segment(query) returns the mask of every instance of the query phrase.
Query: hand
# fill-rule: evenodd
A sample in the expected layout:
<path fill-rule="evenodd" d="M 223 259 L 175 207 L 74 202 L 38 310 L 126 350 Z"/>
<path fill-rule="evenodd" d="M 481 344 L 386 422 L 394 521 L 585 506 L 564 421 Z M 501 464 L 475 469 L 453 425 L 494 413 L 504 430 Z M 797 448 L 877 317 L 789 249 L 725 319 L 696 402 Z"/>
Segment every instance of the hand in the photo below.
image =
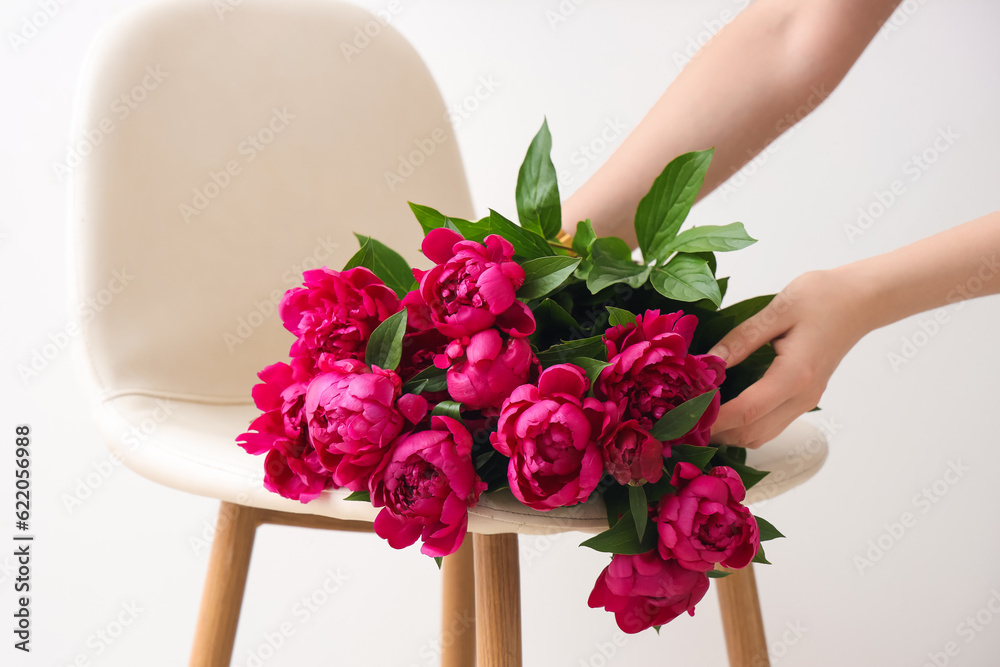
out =
<path fill-rule="evenodd" d="M 780 434 L 795 418 L 817 406 L 830 377 L 844 356 L 870 329 L 862 295 L 865 290 L 855 288 L 846 267 L 829 271 L 809 272 L 798 277 L 776 296 L 767 307 L 732 330 L 709 352 L 725 360 L 728 368 L 739 363 L 764 344 L 771 342 L 777 354 L 771 366 L 761 379 L 721 407 L 718 418 L 712 428 L 712 443 L 757 448 Z"/>

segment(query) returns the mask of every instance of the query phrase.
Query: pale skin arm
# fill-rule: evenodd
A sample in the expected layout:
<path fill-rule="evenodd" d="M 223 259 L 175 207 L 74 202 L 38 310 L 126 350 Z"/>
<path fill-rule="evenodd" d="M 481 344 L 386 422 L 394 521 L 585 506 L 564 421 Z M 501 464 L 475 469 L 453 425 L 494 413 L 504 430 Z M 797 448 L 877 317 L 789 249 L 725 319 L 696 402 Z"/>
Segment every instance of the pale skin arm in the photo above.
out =
<path fill-rule="evenodd" d="M 790 127 L 818 106 L 839 83 L 900 0 L 756 0 L 703 47 L 606 163 L 563 204 L 564 229 L 572 235 L 577 221 L 590 218 L 599 236 L 617 235 L 635 246 L 633 220 L 638 203 L 669 160 L 688 151 L 716 148 L 701 196 L 712 191 Z"/>
<path fill-rule="evenodd" d="M 847 352 L 868 332 L 912 315 L 970 298 L 1000 293 L 1000 212 L 995 212 L 891 252 L 826 271 L 809 272 L 792 281 L 765 309 L 730 332 L 710 353 L 724 358 L 731 367 L 767 342 L 772 342 L 778 356 L 762 379 L 723 406 L 713 429 L 713 442 L 756 448 L 778 435 L 794 418 L 816 406 L 828 380 Z"/>
<path fill-rule="evenodd" d="M 638 203 L 666 162 L 679 154 L 714 146 L 716 151 L 701 196 L 712 191 L 782 133 L 810 112 L 835 88 L 901 0 L 758 0 L 711 40 L 690 63 L 606 164 L 563 204 L 564 229 L 572 235 L 576 221 L 591 218 L 598 236 L 615 235 L 635 244 L 632 220 Z M 772 341 L 779 356 L 763 379 L 723 406 L 713 430 L 713 441 L 756 448 L 782 431 L 795 417 L 815 406 L 840 360 L 867 332 L 908 316 L 955 301 L 1000 292 L 1000 277 L 986 282 L 979 273 L 995 265 L 994 253 L 1000 253 L 1000 213 L 995 213 L 891 253 L 829 271 L 807 273 L 793 281 L 769 307 L 726 336 L 712 352 L 726 358 L 727 366 L 733 366 L 763 344 Z M 974 294 L 964 287 L 975 276 L 984 285 Z"/>

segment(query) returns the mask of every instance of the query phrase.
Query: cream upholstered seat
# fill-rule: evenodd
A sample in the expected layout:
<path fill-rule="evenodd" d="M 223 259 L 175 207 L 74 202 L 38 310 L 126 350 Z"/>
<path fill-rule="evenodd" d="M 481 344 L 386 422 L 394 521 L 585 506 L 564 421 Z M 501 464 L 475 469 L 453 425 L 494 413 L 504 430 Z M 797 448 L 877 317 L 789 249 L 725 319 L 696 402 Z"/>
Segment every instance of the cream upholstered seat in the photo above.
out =
<path fill-rule="evenodd" d="M 223 501 L 231 527 L 216 539 L 192 660 L 194 665 L 228 665 L 255 527 L 263 521 L 360 531 L 376 512 L 334 490 L 309 504 L 283 499 L 262 489 L 263 459 L 245 454 L 233 441 L 257 413 L 249 397 L 258 370 L 285 357 L 291 340 L 277 316 L 276 300 L 300 280 L 302 270 L 325 265 L 339 269 L 356 250 L 355 231 L 389 242 L 418 267 L 420 231 L 405 202 L 414 200 L 466 218 L 473 214 L 462 164 L 442 99 L 428 70 L 409 44 L 383 20 L 349 4 L 328 1 L 274 0 L 210 3 L 199 0 L 152 1 L 122 15 L 96 40 L 85 66 L 75 119 L 74 146 L 81 157 L 73 175 L 73 289 L 78 300 L 105 291 L 114 279 L 113 297 L 92 320 L 81 322 L 79 368 L 101 432 L 129 468 L 158 483 Z M 531 512 L 502 495 L 486 497 L 471 513 L 470 530 L 483 535 L 603 530 L 607 524 L 599 501 L 550 513 Z M 751 454 L 751 463 L 777 471 L 768 492 L 780 492 L 816 471 L 825 457 L 825 442 L 813 427 L 799 422 L 768 447 Z M 465 549 L 446 566 L 446 604 L 472 604 L 466 594 L 472 550 Z M 444 664 L 469 664 L 466 644 L 446 652 Z M 806 442 L 813 443 L 804 456 L 789 456 Z M 491 592 L 481 587 L 480 603 Z"/>

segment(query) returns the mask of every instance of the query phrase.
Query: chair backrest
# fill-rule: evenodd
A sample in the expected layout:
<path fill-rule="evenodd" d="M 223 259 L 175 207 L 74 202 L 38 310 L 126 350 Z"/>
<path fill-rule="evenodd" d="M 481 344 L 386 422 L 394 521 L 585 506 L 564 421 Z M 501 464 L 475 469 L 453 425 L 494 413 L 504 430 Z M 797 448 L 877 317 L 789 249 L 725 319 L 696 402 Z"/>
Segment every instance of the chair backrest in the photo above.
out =
<path fill-rule="evenodd" d="M 73 287 L 80 307 L 85 366 L 99 399 L 134 392 L 224 403 L 247 401 L 257 369 L 284 358 L 293 337 L 282 328 L 275 304 L 285 290 L 301 282 L 301 270 L 325 265 L 339 270 L 358 247 L 352 231 L 373 236 L 400 251 L 413 265 L 426 266 L 417 250 L 422 233 L 405 202 L 424 203 L 454 215 L 470 217 L 471 204 L 457 145 L 438 89 L 418 54 L 385 20 L 342 2 L 297 0 L 174 0 L 146 4 L 120 18 L 96 41 L 86 64 L 75 117 L 71 241 Z"/>

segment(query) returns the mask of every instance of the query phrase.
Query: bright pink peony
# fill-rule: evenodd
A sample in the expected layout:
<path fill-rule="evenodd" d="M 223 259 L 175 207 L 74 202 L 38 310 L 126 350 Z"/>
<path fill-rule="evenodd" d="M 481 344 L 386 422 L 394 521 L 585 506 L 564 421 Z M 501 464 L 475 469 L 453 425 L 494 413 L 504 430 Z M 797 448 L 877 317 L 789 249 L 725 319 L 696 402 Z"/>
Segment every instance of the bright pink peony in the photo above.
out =
<path fill-rule="evenodd" d="M 675 558 L 685 569 L 708 572 L 720 563 L 726 567 L 737 569 L 747 566 L 756 554 L 760 543 L 758 526 L 752 514 L 741 503 L 745 496 L 745 488 L 737 473 L 729 467 L 715 467 L 705 474 L 693 464 L 681 462 L 676 465 L 671 482 L 678 491 L 661 499 L 658 510 L 659 554 L 665 558 Z"/>
<path fill-rule="evenodd" d="M 713 355 L 689 355 L 688 350 L 698 319 L 680 311 L 662 316 L 658 310 L 649 310 L 633 324 L 615 326 L 604 334 L 611 366 L 605 368 L 595 385 L 594 392 L 599 399 L 614 401 L 622 412 L 622 420 L 634 419 L 643 430 L 649 431 L 658 420 L 679 404 L 718 387 L 725 379 L 725 362 Z M 708 445 L 710 429 L 718 414 L 720 399 L 718 393 L 695 427 L 686 435 L 671 442 L 678 444 Z"/>
<path fill-rule="evenodd" d="M 450 367 L 447 373 L 448 392 L 453 400 L 462 403 L 464 407 L 475 410 L 500 407 L 515 388 L 528 382 L 531 371 L 536 362 L 529 343 L 524 338 L 508 338 L 505 342 L 497 330 L 491 328 L 460 339 L 453 340 L 435 362 L 440 369 Z"/>
<path fill-rule="evenodd" d="M 538 511 L 573 505 L 586 500 L 597 486 L 603 473 L 603 460 L 597 437 L 601 432 L 605 406 L 594 398 L 583 398 L 589 384 L 585 372 L 574 364 L 551 366 L 540 374 L 538 385 L 523 385 L 515 389 L 502 408 L 497 429 L 491 436 L 493 447 L 510 458 L 508 477 L 512 492 L 523 504 Z"/>
<path fill-rule="evenodd" d="M 421 421 L 427 410 L 427 403 L 422 397 L 408 394 L 401 397 L 401 381 L 394 372 L 378 368 L 370 369 L 362 361 L 345 359 L 330 364 L 330 371 L 317 376 L 311 381 L 305 395 L 305 412 L 310 440 L 317 451 L 322 465 L 332 472 L 335 485 L 357 491 L 366 489 L 371 474 L 382 461 L 391 443 L 403 429 L 407 421 L 411 424 Z"/>
<path fill-rule="evenodd" d="M 431 429 L 403 436 L 394 443 L 391 452 L 371 478 L 370 489 L 373 506 L 383 508 L 374 522 L 374 531 L 394 548 L 400 549 L 413 544 L 419 537 L 423 542 L 420 552 L 432 556 L 447 556 L 458 549 L 467 532 L 468 508 L 475 505 L 486 486 L 476 475 L 471 457 L 472 437 L 462 424 L 450 417 L 436 416 L 431 418 Z"/>
<path fill-rule="evenodd" d="M 640 555 L 614 555 L 611 562 L 600 575 L 587 602 L 591 608 L 602 607 L 615 614 L 618 626 L 626 633 L 636 633 L 653 626 L 663 625 L 685 612 L 694 615 L 695 605 L 703 598 L 709 587 L 708 575 L 682 568 L 676 561 L 662 559 L 654 550 Z"/>
<path fill-rule="evenodd" d="M 263 413 L 251 423 L 249 432 L 239 435 L 237 441 L 248 453 L 256 455 L 266 454 L 264 484 L 267 489 L 287 498 L 308 502 L 333 485 L 331 476 L 320 463 L 318 454 L 310 444 L 304 420 L 304 402 L 307 384 L 301 381 L 288 364 L 278 363 L 267 367 L 257 374 L 264 383 L 253 386 L 252 395 L 256 405 Z"/>
<path fill-rule="evenodd" d="M 513 259 L 513 246 L 499 235 L 488 235 L 483 243 L 465 240 L 458 234 L 442 227 L 429 232 L 422 242 L 423 253 L 437 265 L 427 272 L 413 271 L 419 282 L 419 294 L 412 293 L 406 296 L 407 307 L 413 306 L 414 314 L 410 318 L 414 325 L 423 329 L 427 319 L 444 334 L 452 338 L 468 336 L 495 326 L 514 337 L 525 337 L 535 330 L 535 320 L 527 306 L 515 298 L 515 292 L 525 281 L 524 271 Z"/>
<path fill-rule="evenodd" d="M 325 268 L 303 272 L 304 287 L 293 288 L 286 293 L 280 305 L 280 314 L 285 327 L 299 338 L 291 347 L 291 356 L 311 361 L 321 371 L 325 371 L 330 363 L 342 359 L 364 359 L 368 339 L 372 331 L 382 322 L 401 308 L 400 299 L 367 268 L 358 267 L 344 271 L 335 271 Z"/>
<path fill-rule="evenodd" d="M 670 450 L 668 445 L 666 449 L 662 443 L 640 427 L 637 420 L 633 419 L 613 425 L 610 435 L 602 437 L 601 441 L 606 471 L 614 477 L 615 481 L 622 485 L 630 484 L 639 485 L 658 482 L 662 478 L 665 456 L 669 456 Z M 616 410 L 612 406 L 608 412 Z"/>

